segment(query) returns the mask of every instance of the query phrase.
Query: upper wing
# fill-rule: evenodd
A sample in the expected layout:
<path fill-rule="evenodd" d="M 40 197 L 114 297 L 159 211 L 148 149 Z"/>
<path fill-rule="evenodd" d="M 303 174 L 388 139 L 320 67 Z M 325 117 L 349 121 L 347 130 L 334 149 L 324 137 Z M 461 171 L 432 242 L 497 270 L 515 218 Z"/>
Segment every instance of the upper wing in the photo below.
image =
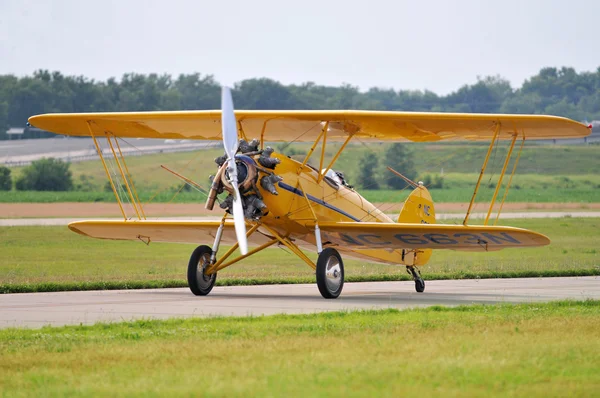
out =
<path fill-rule="evenodd" d="M 590 134 L 590 129 L 584 125 L 569 119 L 553 116 L 533 115 L 473 114 L 363 111 L 236 111 L 236 117 L 247 138 L 261 138 L 267 141 L 304 141 L 313 142 L 319 135 L 325 122 L 329 122 L 327 141 L 343 141 L 351 134 L 365 141 L 415 141 L 420 142 L 461 139 L 474 140 L 491 140 L 498 125 L 501 139 L 509 138 L 515 133 L 523 134 L 527 139 L 546 139 L 583 137 Z M 78 136 L 90 136 L 90 129 L 96 134 L 108 132 L 120 137 L 161 138 L 211 140 L 221 140 L 221 111 L 179 111 L 174 112 L 91 113 L 71 114 L 48 114 L 33 116 L 28 120 L 33 126 L 59 134 Z"/>
<path fill-rule="evenodd" d="M 86 236 L 103 239 L 122 240 L 140 240 L 146 243 L 151 242 L 170 242 L 177 243 L 212 244 L 221 221 L 175 221 L 163 220 L 159 221 L 137 220 L 125 221 L 103 220 L 92 220 L 90 221 L 78 221 L 69 224 L 69 228 L 73 231 Z M 237 242 L 233 221 L 226 220 L 223 231 L 222 242 L 228 244 Z M 249 236 L 248 240 L 250 244 L 258 245 L 271 240 L 258 232 Z"/>
<path fill-rule="evenodd" d="M 550 239 L 541 234 L 521 228 L 492 226 L 474 226 L 430 224 L 376 223 L 368 222 L 338 222 L 334 223 L 319 223 L 323 241 L 354 249 L 417 249 L 421 248 L 466 250 L 471 251 L 488 251 L 506 248 L 544 246 L 550 243 Z"/>

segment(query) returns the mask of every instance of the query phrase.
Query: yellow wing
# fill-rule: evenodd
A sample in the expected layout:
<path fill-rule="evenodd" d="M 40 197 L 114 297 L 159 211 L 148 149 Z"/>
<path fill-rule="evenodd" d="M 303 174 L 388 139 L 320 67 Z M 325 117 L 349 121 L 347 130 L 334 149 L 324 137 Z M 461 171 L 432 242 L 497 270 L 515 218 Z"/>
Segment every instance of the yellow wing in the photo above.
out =
<path fill-rule="evenodd" d="M 327 223 L 319 223 L 323 241 L 351 249 L 384 249 L 388 250 L 429 248 L 434 249 L 450 249 L 472 251 L 490 251 L 506 248 L 543 246 L 551 242 L 546 236 L 532 231 L 511 227 L 446 225 L 440 224 L 411 224 L 391 223 L 347 222 Z M 70 229 L 80 234 L 95 238 L 117 240 L 140 240 L 144 242 L 164 242 L 204 244 L 211 244 L 221 221 L 137 221 L 90 220 L 92 221 L 80 221 L 69 224 Z M 222 242 L 231 245 L 237 241 L 232 220 L 225 220 Z M 271 238 L 258 232 L 249 236 L 248 240 L 251 245 L 258 245 L 268 242 Z"/>
<path fill-rule="evenodd" d="M 551 242 L 546 236 L 529 230 L 512 227 L 448 225 L 438 224 L 416 224 L 357 222 L 338 222 L 336 223 L 319 223 L 323 241 L 354 249 L 420 249 L 424 248 L 433 249 L 449 249 L 471 251 L 489 251 L 507 248 L 534 247 L 546 245 Z"/>
<path fill-rule="evenodd" d="M 490 140 L 498 125 L 501 139 L 509 138 L 515 133 L 524 134 L 527 139 L 546 139 L 583 137 L 590 134 L 590 129 L 584 125 L 569 119 L 553 116 L 531 115 L 475 114 L 397 112 L 362 111 L 236 111 L 236 117 L 243 132 L 247 138 L 261 138 L 267 141 L 304 141 L 313 142 L 318 136 L 325 122 L 329 122 L 327 141 L 343 141 L 351 134 L 365 141 L 410 141 L 421 142 L 464 139 L 469 140 Z M 110 132 L 116 136 L 125 137 L 213 140 L 221 140 L 220 111 L 181 111 L 173 112 L 50 114 L 33 116 L 28 120 L 33 126 L 59 134 L 77 136 L 90 136 L 90 127 L 94 135 Z"/>
<path fill-rule="evenodd" d="M 146 243 L 151 242 L 168 242 L 177 243 L 212 244 L 217 230 L 221 221 L 173 221 L 163 220 L 159 221 L 137 220 L 124 221 L 104 220 L 91 220 L 89 221 L 78 221 L 69 224 L 69 228 L 73 231 L 83 235 L 95 238 L 115 240 L 140 240 Z M 230 244 L 237 242 L 233 221 L 226 219 L 221 243 Z M 253 245 L 259 245 L 271 240 L 258 233 L 249 235 L 248 242 Z"/>

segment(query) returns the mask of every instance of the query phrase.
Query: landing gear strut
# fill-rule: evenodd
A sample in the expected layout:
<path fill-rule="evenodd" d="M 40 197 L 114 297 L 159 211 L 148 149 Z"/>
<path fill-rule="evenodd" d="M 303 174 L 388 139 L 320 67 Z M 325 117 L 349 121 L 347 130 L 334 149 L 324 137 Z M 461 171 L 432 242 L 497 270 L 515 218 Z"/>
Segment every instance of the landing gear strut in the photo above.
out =
<path fill-rule="evenodd" d="M 415 287 L 416 291 L 420 293 L 424 292 L 425 288 L 425 283 L 421 276 L 420 272 L 417 267 L 413 266 L 408 266 L 406 267 L 407 273 L 408 273 L 412 276 L 415 282 Z"/>

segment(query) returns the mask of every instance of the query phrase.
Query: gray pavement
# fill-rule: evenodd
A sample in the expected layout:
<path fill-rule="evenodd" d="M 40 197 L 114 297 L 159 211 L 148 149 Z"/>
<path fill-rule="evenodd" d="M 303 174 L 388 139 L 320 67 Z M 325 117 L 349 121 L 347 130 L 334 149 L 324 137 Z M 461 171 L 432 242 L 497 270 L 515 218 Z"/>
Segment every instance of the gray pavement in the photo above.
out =
<path fill-rule="evenodd" d="M 500 219 L 513 219 L 526 218 L 530 219 L 537 218 L 554 218 L 573 217 L 600 218 L 600 211 L 570 211 L 552 212 L 549 211 L 545 212 L 518 212 L 502 213 Z M 15 226 L 55 226 L 66 225 L 72 222 L 79 221 L 85 219 L 92 219 L 89 217 L 81 217 L 77 218 L 22 218 L 0 219 L 0 227 Z M 184 217 L 148 218 L 155 220 L 186 220 L 190 221 L 207 220 L 220 220 L 221 217 L 207 216 L 205 217 Z M 462 220 L 465 214 L 459 213 L 449 213 L 447 214 L 436 214 L 437 221 L 450 220 Z M 472 213 L 469 219 L 483 219 L 487 215 L 484 213 Z M 103 218 L 106 219 L 122 220 L 122 218 Z"/>
<path fill-rule="evenodd" d="M 60 135 L 55 138 L 0 141 L 0 163 L 9 166 L 18 166 L 28 164 L 32 161 L 47 157 L 51 157 L 73 162 L 91 160 L 98 158 L 95 146 L 91 138 L 67 138 Z M 211 141 L 200 141 L 160 139 L 127 139 L 120 143 L 123 154 L 131 156 L 154 153 L 169 152 L 180 152 L 198 150 L 219 145 Z M 105 144 L 105 140 L 100 140 L 100 144 L 103 149 L 103 153 L 110 154 L 110 150 Z"/>
<path fill-rule="evenodd" d="M 187 288 L 136 290 L 43 293 L 0 295 L 0 327 L 41 327 L 45 325 L 90 324 L 98 322 L 114 322 L 138 319 L 162 319 L 174 317 L 189 317 L 266 315 L 284 313 L 293 314 L 343 310 L 424 307 L 434 305 L 490 304 L 497 303 L 542 302 L 563 299 L 600 299 L 600 277 L 572 277 L 568 278 L 536 278 L 426 281 L 426 293 L 415 293 L 413 282 L 383 282 L 347 283 L 341 296 L 335 300 L 326 300 L 321 297 L 315 284 L 226 287 L 215 287 L 209 296 L 201 297 L 193 296 Z"/>

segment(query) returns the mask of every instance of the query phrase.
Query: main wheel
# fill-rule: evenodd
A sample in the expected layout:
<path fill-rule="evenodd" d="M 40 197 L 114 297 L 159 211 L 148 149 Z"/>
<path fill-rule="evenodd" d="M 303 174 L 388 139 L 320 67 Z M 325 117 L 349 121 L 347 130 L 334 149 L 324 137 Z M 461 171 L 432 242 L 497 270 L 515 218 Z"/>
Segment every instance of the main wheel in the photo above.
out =
<path fill-rule="evenodd" d="M 342 291 L 344 283 L 344 268 L 342 259 L 338 251 L 332 248 L 325 248 L 319 255 L 317 262 L 316 272 L 317 286 L 322 296 L 327 299 L 333 299 L 338 297 Z"/>
<path fill-rule="evenodd" d="M 216 281 L 217 274 L 216 272 L 210 275 L 205 274 L 206 268 L 210 265 L 210 261 L 212 250 L 209 246 L 201 245 L 195 249 L 190 258 L 187 275 L 189 287 L 193 294 L 196 295 L 203 296 L 209 294 L 213 287 Z"/>

